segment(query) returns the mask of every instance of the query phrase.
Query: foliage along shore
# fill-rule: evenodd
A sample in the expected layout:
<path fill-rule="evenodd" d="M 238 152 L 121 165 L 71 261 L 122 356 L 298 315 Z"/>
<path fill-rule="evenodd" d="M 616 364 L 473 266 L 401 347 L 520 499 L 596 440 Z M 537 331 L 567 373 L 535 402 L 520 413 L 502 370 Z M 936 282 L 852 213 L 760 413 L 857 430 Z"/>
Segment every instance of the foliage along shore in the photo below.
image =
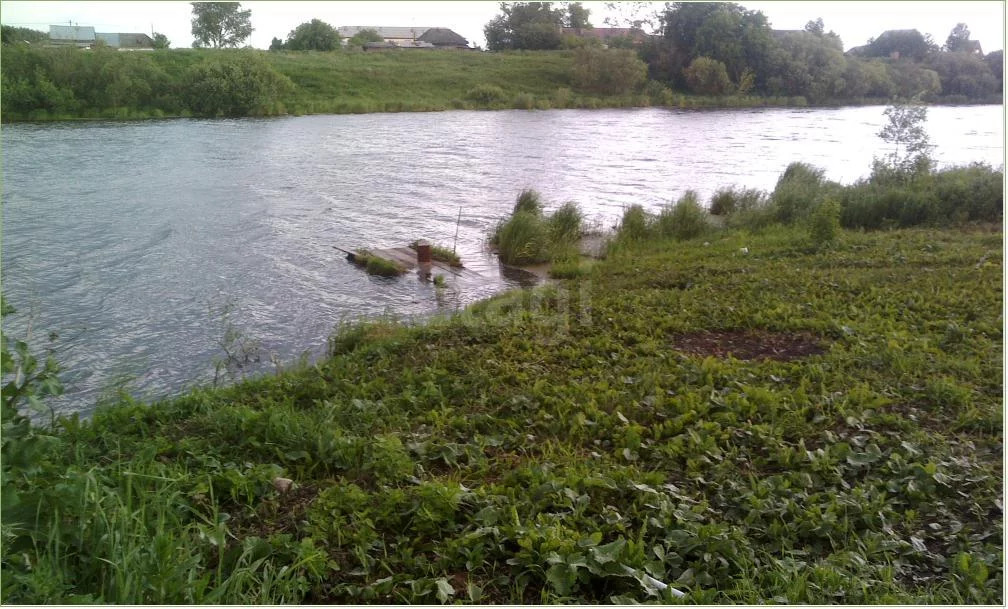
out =
<path fill-rule="evenodd" d="M 704 96 L 675 91 L 658 82 L 648 81 L 625 87 L 611 83 L 601 88 L 592 75 L 579 75 L 574 68 L 580 54 L 600 54 L 599 50 L 523 51 L 488 53 L 456 51 L 342 52 L 270 52 L 250 50 L 157 50 L 149 52 L 120 53 L 104 47 L 86 51 L 12 44 L 3 46 L 1 119 L 6 122 L 88 119 L 140 119 L 174 117 L 259 116 L 385 112 L 438 111 L 454 109 L 531 109 L 637 107 L 714 108 L 810 105 L 805 97 L 738 95 Z M 887 103 L 889 99 L 863 97 L 823 101 L 820 105 Z M 952 102 L 1000 103 L 1002 98 L 969 100 L 957 96 Z M 619 63 L 618 50 L 601 54 Z"/>
<path fill-rule="evenodd" d="M 10 603 L 635 603 L 1003 603 L 1003 236 L 998 228 L 1003 208 L 1003 173 L 977 167 L 898 176 L 882 172 L 844 192 L 807 166 L 794 164 L 768 197 L 726 190 L 715 195 L 727 229 L 713 229 L 691 196 L 655 216 L 630 207 L 603 260 L 557 285 L 500 295 L 455 316 L 412 327 L 386 319 L 336 328 L 326 358 L 224 388 L 202 389 L 152 405 L 123 400 L 98 411 L 90 421 L 60 417 L 50 428 L 34 427 L 14 410 L 30 400 L 51 392 L 49 367 L 27 366 L 29 378 L 5 387 L 3 409 L 2 601 Z M 527 192 L 515 207 L 554 233 L 575 225 L 569 209 L 546 216 Z M 4 371 L 27 355 L 27 346 L 4 343 Z M 897 230 L 842 230 L 839 223 L 856 226 Z"/>

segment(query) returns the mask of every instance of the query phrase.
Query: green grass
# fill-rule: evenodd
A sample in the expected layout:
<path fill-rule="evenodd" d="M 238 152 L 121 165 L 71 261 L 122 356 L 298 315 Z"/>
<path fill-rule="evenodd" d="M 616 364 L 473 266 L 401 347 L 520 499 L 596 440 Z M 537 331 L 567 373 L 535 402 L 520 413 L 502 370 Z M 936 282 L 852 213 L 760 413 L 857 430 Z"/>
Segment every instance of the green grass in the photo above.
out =
<path fill-rule="evenodd" d="M 462 268 L 463 266 L 460 258 L 456 252 L 446 247 L 435 244 L 431 244 L 431 259 L 435 261 L 440 261 L 457 268 Z M 415 241 L 409 244 L 409 248 L 416 250 L 418 241 Z"/>
<path fill-rule="evenodd" d="M 660 106 L 686 108 L 783 106 L 808 105 L 803 98 L 702 97 L 676 93 L 655 84 L 647 89 L 651 94 L 628 91 L 613 95 L 602 95 L 579 90 L 570 81 L 575 51 L 519 51 L 490 53 L 453 51 L 321 52 L 189 49 L 158 50 L 143 54 L 95 53 L 6 44 L 1 68 L 6 85 L 2 120 L 57 121 L 83 119 L 128 120 L 196 115 L 201 96 L 188 91 L 187 76 L 195 66 L 205 61 L 229 61 L 241 57 L 259 58 L 294 85 L 288 90 L 285 85 L 279 95 L 248 110 L 248 115 L 257 116 L 494 109 L 606 108 Z M 115 97 L 125 79 L 143 81 L 151 87 L 131 87 L 125 101 Z"/>
<path fill-rule="evenodd" d="M 580 277 L 535 290 L 506 293 L 450 318 L 408 327 L 387 319 L 339 327 L 328 358 L 224 388 L 199 390 L 152 405 L 126 402 L 99 410 L 91 421 L 62 420 L 52 432 L 13 433 L 9 415 L 4 422 L 3 601 L 10 603 L 580 603 L 1003 603 L 1002 425 L 1003 355 L 1002 234 L 968 229 L 837 232 L 828 250 L 809 249 L 806 226 L 712 233 L 707 248 L 670 239 L 629 241 Z M 718 347 L 742 354 L 744 337 L 803 337 L 822 351 L 792 360 L 751 360 L 696 351 L 707 331 L 737 337 Z M 280 495 L 270 482 L 278 475 L 294 480 L 294 489 Z M 680 601 L 655 580 L 687 593 Z"/>
<path fill-rule="evenodd" d="M 401 275 L 405 273 L 407 269 L 398 263 L 372 254 L 368 250 L 362 249 L 358 249 L 354 254 L 350 262 L 365 269 L 370 274 L 385 277 L 393 277 Z"/>

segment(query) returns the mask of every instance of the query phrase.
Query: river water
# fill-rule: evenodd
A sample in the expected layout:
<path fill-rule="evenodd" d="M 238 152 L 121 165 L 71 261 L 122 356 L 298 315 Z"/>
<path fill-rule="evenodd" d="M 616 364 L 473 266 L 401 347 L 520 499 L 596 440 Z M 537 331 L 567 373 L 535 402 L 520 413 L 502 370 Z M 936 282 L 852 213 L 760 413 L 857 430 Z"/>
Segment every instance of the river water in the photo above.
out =
<path fill-rule="evenodd" d="M 121 387 L 143 399 L 161 398 L 212 380 L 227 327 L 256 342 L 260 371 L 279 361 L 320 354 L 335 323 L 385 313 L 408 317 L 453 309 L 520 283 L 520 279 L 503 275 L 493 257 L 483 253 L 484 236 L 524 187 L 536 188 L 554 206 L 572 199 L 604 227 L 616 222 L 625 206 L 638 203 L 653 209 L 694 188 L 705 199 L 720 186 L 735 185 L 770 190 L 788 162 L 804 161 L 823 168 L 830 179 L 849 182 L 868 175 L 873 157 L 888 153 L 876 134 L 883 124 L 882 106 L 853 108 L 684 111 L 661 109 L 408 113 L 227 120 L 181 120 L 5 125 L 0 132 L 3 168 L 2 292 L 19 311 L 4 321 L 4 330 L 23 337 L 31 323 L 33 345 L 44 346 L 51 330 L 67 393 L 56 402 L 58 412 L 91 412 L 102 397 Z M 415 277 L 375 279 L 348 264 L 335 247 L 398 246 L 420 237 L 451 246 L 461 208 L 457 247 L 466 265 L 481 276 L 452 278 L 446 299 Z M 983 162 L 1003 166 L 1003 106 L 930 107 L 928 125 L 935 157 L 943 165 Z"/>

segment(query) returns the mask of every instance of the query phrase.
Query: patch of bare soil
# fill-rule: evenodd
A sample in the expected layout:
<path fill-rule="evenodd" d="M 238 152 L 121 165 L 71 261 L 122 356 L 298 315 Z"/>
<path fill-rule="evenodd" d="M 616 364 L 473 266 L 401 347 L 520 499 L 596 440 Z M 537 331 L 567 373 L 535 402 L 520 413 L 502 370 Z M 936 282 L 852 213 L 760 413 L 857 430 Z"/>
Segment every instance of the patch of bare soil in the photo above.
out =
<path fill-rule="evenodd" d="M 730 356 L 740 360 L 767 360 L 788 361 L 826 352 L 819 338 L 807 333 L 783 333 L 760 331 L 704 331 L 675 336 L 673 340 L 673 348 L 687 354 L 705 357 L 712 356 L 723 358 Z"/>

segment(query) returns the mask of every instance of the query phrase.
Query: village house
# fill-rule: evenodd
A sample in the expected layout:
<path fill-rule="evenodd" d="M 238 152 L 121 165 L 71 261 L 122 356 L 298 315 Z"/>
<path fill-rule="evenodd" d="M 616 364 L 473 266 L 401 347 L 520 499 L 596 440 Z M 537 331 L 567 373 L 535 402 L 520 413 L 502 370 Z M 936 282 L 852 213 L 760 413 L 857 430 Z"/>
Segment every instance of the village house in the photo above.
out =
<path fill-rule="evenodd" d="M 49 25 L 49 44 L 53 46 L 71 46 L 81 48 L 91 48 L 96 44 L 100 42 L 119 50 L 148 50 L 154 48 L 153 38 L 144 33 L 96 33 L 92 26 L 73 26 Z"/>
<path fill-rule="evenodd" d="M 458 34 L 447 28 L 415 27 L 358 26 L 344 26 L 337 28 L 344 47 L 352 37 L 364 30 L 373 30 L 384 40 L 380 42 L 370 43 L 364 45 L 366 49 L 393 48 L 461 49 L 469 49 L 468 41 Z"/>

